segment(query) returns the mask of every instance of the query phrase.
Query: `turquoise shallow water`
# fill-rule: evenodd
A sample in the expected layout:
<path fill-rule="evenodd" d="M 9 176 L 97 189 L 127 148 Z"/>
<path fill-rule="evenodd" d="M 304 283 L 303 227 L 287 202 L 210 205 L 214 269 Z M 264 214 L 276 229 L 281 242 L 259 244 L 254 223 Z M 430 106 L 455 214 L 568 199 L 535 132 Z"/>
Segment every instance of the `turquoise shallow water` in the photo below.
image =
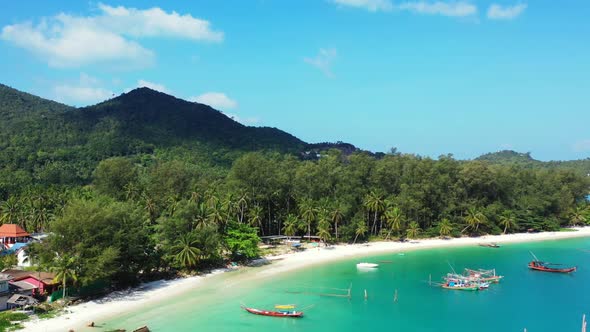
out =
<path fill-rule="evenodd" d="M 337 262 L 280 274 L 254 281 L 245 279 L 246 274 L 259 273 L 255 271 L 229 273 L 215 277 L 206 285 L 166 303 L 123 314 L 108 323 L 106 328 L 135 328 L 146 324 L 154 331 L 306 331 L 313 330 L 336 331 L 378 330 L 403 331 L 480 331 L 521 331 L 526 327 L 529 332 L 544 331 L 579 331 L 582 314 L 590 311 L 590 238 L 503 245 L 500 249 L 470 247 L 409 251 L 401 255 L 394 253 L 364 258 L 363 261 L 392 261 L 383 264 L 374 272 L 359 272 L 355 266 L 358 259 Z M 464 268 L 496 268 L 497 273 L 506 276 L 502 282 L 485 291 L 469 292 L 446 290 L 428 285 L 429 273 L 435 281 L 449 271 L 449 263 L 458 271 Z M 240 303 L 259 308 L 271 308 L 278 303 L 295 303 L 301 307 L 314 305 L 305 310 L 305 317 L 301 319 L 289 319 L 255 316 L 240 309 Z M 578 271 L 570 275 L 546 273 L 528 270 L 527 263 L 531 260 L 530 249 L 542 260 L 578 266 Z M 320 296 L 315 294 L 293 294 L 285 291 L 338 292 L 327 288 L 347 288 L 352 284 L 352 299 Z M 399 302 L 392 301 L 397 288 Z M 369 299 L 364 299 L 365 288 Z"/>

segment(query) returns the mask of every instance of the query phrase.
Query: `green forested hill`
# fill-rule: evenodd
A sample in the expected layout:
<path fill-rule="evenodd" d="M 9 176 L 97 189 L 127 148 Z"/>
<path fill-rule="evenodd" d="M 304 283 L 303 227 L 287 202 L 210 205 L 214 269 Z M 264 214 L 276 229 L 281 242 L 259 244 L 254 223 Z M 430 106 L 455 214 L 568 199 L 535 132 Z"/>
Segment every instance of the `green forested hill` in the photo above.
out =
<path fill-rule="evenodd" d="M 590 158 L 578 160 L 564 161 L 551 161 L 545 162 L 534 159 L 530 153 L 521 153 L 509 150 L 505 150 L 497 152 L 485 154 L 475 159 L 493 164 L 504 165 L 517 165 L 522 167 L 535 168 L 555 169 L 572 170 L 581 175 L 586 175 L 590 174 Z"/>
<path fill-rule="evenodd" d="M 96 105 L 82 108 L 75 108 L 37 97 L 0 84 L 0 188 L 10 191 L 34 182 L 41 184 L 83 184 L 89 181 L 92 172 L 100 160 L 115 156 L 153 155 L 157 150 L 166 155 L 170 150 L 197 158 L 202 162 L 230 166 L 232 161 L 243 152 L 258 150 L 269 150 L 285 153 L 299 153 L 307 146 L 304 142 L 289 134 L 275 128 L 245 126 L 229 118 L 222 113 L 206 105 L 186 101 L 146 88 L 139 88 L 115 98 Z"/>
<path fill-rule="evenodd" d="M 86 130 L 115 133 L 123 139 L 136 140 L 155 146 L 171 146 L 189 143 L 193 141 L 205 142 L 218 146 L 242 150 L 275 149 L 282 152 L 296 152 L 301 150 L 305 144 L 295 137 L 275 128 L 267 128 L 247 127 L 229 118 L 222 113 L 206 105 L 190 102 L 146 88 L 139 88 L 115 98 L 93 106 L 79 109 L 72 114 L 71 120 L 79 125 L 81 129 Z"/>

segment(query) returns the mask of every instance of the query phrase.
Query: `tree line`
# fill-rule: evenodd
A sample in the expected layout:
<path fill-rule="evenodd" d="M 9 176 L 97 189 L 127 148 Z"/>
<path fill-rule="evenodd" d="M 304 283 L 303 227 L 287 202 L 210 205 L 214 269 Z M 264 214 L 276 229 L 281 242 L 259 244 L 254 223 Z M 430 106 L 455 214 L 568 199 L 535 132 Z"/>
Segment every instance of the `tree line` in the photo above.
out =
<path fill-rule="evenodd" d="M 245 153 L 228 167 L 200 163 L 190 156 L 167 153 L 110 158 L 101 161 L 93 172 L 91 183 L 65 186 L 32 185 L 9 193 L 0 204 L 0 220 L 4 223 L 17 223 L 31 232 L 50 231 L 49 240 L 31 247 L 30 254 L 34 263 L 54 270 L 80 285 L 90 284 L 98 280 L 109 281 L 116 287 L 135 283 L 140 279 L 219 265 L 223 262 L 250 259 L 259 256 L 258 244 L 262 235 L 318 236 L 324 242 L 359 242 L 376 238 L 390 240 L 435 236 L 452 237 L 530 231 L 558 230 L 562 226 L 583 224 L 590 220 L 587 198 L 590 186 L 588 178 L 570 170 L 534 168 L 515 165 L 496 165 L 481 161 L 459 161 L 447 155 L 434 159 L 394 152 L 379 158 L 363 153 L 344 155 L 338 150 L 323 152 L 320 160 L 301 160 L 293 155 L 268 152 Z"/>

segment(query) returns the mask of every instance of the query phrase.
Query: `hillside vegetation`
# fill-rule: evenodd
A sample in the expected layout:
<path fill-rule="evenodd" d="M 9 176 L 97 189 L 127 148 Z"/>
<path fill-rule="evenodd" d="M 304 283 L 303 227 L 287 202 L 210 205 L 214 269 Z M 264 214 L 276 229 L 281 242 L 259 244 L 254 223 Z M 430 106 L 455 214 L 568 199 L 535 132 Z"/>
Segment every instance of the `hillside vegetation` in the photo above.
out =
<path fill-rule="evenodd" d="M 280 234 L 318 236 L 325 242 L 357 242 L 377 238 L 394 240 L 427 236 L 467 236 L 536 230 L 557 230 L 561 227 L 586 223 L 590 218 L 586 196 L 590 188 L 589 178 L 583 172 L 586 162 L 558 164 L 534 161 L 530 156 L 508 152 L 487 155 L 473 161 L 456 160 L 449 155 L 434 159 L 395 152 L 373 155 L 346 143 L 310 145 L 278 129 L 245 127 L 208 106 L 187 102 L 143 87 L 98 105 L 77 109 L 42 99 L 2 86 L 0 90 L 0 113 L 2 129 L 2 145 L 0 149 L 0 222 L 17 223 L 30 231 L 52 231 L 49 240 L 30 249 L 33 263 L 77 276 L 66 281 L 80 286 L 104 280 L 115 286 L 125 286 L 146 278 L 183 271 L 193 271 L 229 260 L 249 259 L 258 256 L 259 236 Z"/>

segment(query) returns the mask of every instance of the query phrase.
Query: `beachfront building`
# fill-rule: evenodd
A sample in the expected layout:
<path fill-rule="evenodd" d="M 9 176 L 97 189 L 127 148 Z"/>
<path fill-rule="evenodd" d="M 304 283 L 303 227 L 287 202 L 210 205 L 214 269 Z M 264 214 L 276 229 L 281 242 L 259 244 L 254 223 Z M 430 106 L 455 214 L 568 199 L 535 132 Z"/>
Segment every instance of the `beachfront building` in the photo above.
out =
<path fill-rule="evenodd" d="M 19 243 L 26 243 L 30 241 L 30 234 L 24 230 L 18 225 L 14 224 L 4 224 L 0 226 L 0 244 L 2 247 L 2 249 L 7 249 L 11 248 L 14 244 Z"/>
<path fill-rule="evenodd" d="M 9 269 L 1 272 L 12 277 L 10 284 L 20 290 L 19 293 L 35 295 L 49 294 L 58 288 L 59 283 L 54 281 L 55 273 L 31 271 L 27 271 L 14 269 Z"/>

